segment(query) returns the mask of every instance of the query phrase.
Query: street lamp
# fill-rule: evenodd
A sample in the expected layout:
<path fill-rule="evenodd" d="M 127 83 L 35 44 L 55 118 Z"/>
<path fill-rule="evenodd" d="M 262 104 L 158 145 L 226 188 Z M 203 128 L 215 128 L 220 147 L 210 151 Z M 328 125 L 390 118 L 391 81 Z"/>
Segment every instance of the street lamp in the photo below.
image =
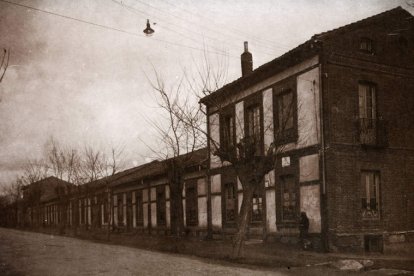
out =
<path fill-rule="evenodd" d="M 147 19 L 146 28 L 142 31 L 144 32 L 146 36 L 151 36 L 154 32 L 154 31 L 150 26 L 149 19 Z"/>

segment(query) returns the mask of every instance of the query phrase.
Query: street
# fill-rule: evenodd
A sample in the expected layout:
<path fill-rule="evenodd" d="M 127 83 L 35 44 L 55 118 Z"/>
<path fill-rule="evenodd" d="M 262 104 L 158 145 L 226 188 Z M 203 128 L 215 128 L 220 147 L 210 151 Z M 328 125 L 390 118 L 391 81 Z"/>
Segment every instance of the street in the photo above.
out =
<path fill-rule="evenodd" d="M 125 246 L 111 244 L 97 243 L 91 241 L 73 238 L 4 228 L 0 228 L 0 275 L 16 276 L 25 275 L 60 275 L 183 275 L 302 275 L 317 276 L 328 275 L 414 275 L 408 271 L 396 270 L 376 270 L 355 272 L 339 270 L 326 265 L 318 265 L 298 267 L 282 267 L 275 265 L 275 267 L 265 267 L 249 266 L 241 264 L 201 258 L 185 255 L 162 253 Z"/>
<path fill-rule="evenodd" d="M 0 274 L 7 274 L 5 269 L 12 270 L 8 275 L 253 275 L 284 275 L 284 273 L 273 271 L 263 271 L 224 265 L 186 256 L 167 254 L 114 245 L 103 244 L 71 238 L 0 228 Z"/>

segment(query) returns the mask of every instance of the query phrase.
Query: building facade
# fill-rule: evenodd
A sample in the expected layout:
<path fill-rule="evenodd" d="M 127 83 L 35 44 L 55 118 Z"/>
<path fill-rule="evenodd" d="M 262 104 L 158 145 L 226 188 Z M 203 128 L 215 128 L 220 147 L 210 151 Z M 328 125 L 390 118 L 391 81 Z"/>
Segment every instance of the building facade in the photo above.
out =
<path fill-rule="evenodd" d="M 245 44 L 245 52 L 241 55 L 242 77 L 200 100 L 207 107 L 208 117 L 210 160 L 211 221 L 213 231 L 220 233 L 230 233 L 235 231 L 235 223 L 242 199 L 241 186 L 229 163 L 222 162 L 214 153 L 218 146 L 236 145 L 244 138 L 253 136 L 257 142 L 257 152 L 265 153 L 270 146 L 275 145 L 277 149 L 277 156 L 274 168 L 263 180 L 263 184 L 257 190 L 252 203 L 251 234 L 288 241 L 297 239 L 299 234 L 298 227 L 300 213 L 305 211 L 310 222 L 309 231 L 315 246 L 320 246 L 332 251 L 381 251 L 391 249 L 394 243 L 414 242 L 414 186 L 413 179 L 414 155 L 414 17 L 399 7 L 394 9 L 331 31 L 316 35 L 301 45 L 278 58 L 253 70 L 251 56 Z"/>
<path fill-rule="evenodd" d="M 179 214 L 174 206 L 182 203 L 184 228 L 186 234 L 226 237 L 236 232 L 239 212 L 243 198 L 242 186 L 231 164 L 223 161 L 216 155 L 217 147 L 235 148 L 246 138 L 254 140 L 254 152 L 264 155 L 271 147 L 276 149 L 273 168 L 265 177 L 253 195 L 250 220 L 247 238 L 297 242 L 299 237 L 299 219 L 301 212 L 305 212 L 309 220 L 309 236 L 314 247 L 335 251 L 387 251 L 408 243 L 414 243 L 414 17 L 400 7 L 334 30 L 319 34 L 283 55 L 253 70 L 253 60 L 247 44 L 241 57 L 242 77 L 200 100 L 207 108 L 208 147 L 184 156 L 148 163 L 77 187 L 55 178 L 48 178 L 26 188 L 24 197 L 8 207 L 0 208 L 1 224 L 7 226 L 26 225 L 36 227 L 65 227 L 91 230 L 132 231 L 159 234 L 170 234 Z M 184 184 L 179 196 L 173 194 L 172 161 L 181 161 Z"/>
<path fill-rule="evenodd" d="M 176 210 L 171 209 L 173 198 L 170 191 L 173 186 L 171 179 L 169 163 L 174 160 L 179 161 L 182 166 L 183 192 L 178 198 L 183 207 L 183 234 L 200 235 L 207 235 L 207 177 L 206 170 L 207 152 L 205 148 L 181 156 L 160 161 L 155 161 L 108 176 L 82 185 L 76 186 L 67 182 L 54 177 L 49 177 L 24 187 L 23 198 L 13 204 L 0 209 L 1 218 L 0 222 L 2 226 L 39 228 L 46 227 L 58 228 L 62 230 L 73 228 L 87 230 L 103 231 L 109 229 L 115 232 L 138 232 L 154 234 L 171 234 L 171 226 Z"/>

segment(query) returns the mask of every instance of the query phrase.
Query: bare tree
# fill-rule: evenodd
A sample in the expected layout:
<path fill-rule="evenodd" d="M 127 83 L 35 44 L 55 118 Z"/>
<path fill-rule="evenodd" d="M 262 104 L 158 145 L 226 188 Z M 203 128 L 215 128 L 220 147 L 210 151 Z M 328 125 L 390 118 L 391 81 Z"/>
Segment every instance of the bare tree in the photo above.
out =
<path fill-rule="evenodd" d="M 103 177 L 105 168 L 105 157 L 103 152 L 90 146 L 85 146 L 84 150 L 82 154 L 83 154 L 81 161 L 81 172 L 82 178 L 84 183 L 95 181 L 102 177 Z"/>
<path fill-rule="evenodd" d="M 207 114 L 203 106 L 194 104 L 194 99 L 200 99 L 211 94 L 223 86 L 226 76 L 226 70 L 222 68 L 226 63 L 219 63 L 220 66 L 212 66 L 211 60 L 205 55 L 201 66 L 196 67 L 197 75 L 191 75 L 184 71 L 183 78 L 185 85 L 180 82 L 176 90 L 167 90 L 161 77 L 155 70 L 156 82 L 152 82 L 152 86 L 159 94 L 162 100 L 158 105 L 171 117 L 168 130 L 155 126 L 174 150 L 179 148 L 178 145 L 183 131 L 196 135 L 192 141 L 197 145 L 209 143 L 211 152 L 221 160 L 222 164 L 230 164 L 242 187 L 243 197 L 237 223 L 238 230 L 233 239 L 233 250 L 232 257 L 237 258 L 241 255 L 243 243 L 250 220 L 254 193 L 263 185 L 264 177 L 271 171 L 275 169 L 276 158 L 279 153 L 283 152 L 284 148 L 278 140 L 282 137 L 296 104 L 292 98 L 284 107 L 284 121 L 279 122 L 280 126 L 278 130 L 274 130 L 273 125 L 266 125 L 263 130 L 259 129 L 245 130 L 241 133 L 237 142 L 233 145 L 220 144 L 205 127 Z M 225 107 L 236 103 L 237 99 L 224 98 L 214 99 L 209 98 L 208 106 L 221 114 Z M 275 140 L 270 145 L 260 148 L 263 133 L 270 130 L 274 134 Z M 244 130 L 244 121 L 236 121 L 235 124 L 239 124 Z M 182 185 L 177 185 L 177 191 L 182 189 Z M 205 140 L 201 142 L 195 143 L 196 139 Z M 178 216 L 182 213 L 173 209 Z M 175 150 L 179 155 L 182 152 Z M 182 202 L 177 198 L 177 202 Z M 182 128 L 177 127 L 181 124 Z"/>
<path fill-rule="evenodd" d="M 101 157 L 102 180 L 103 180 L 105 187 L 103 197 L 97 197 L 97 201 L 93 205 L 94 220 L 92 222 L 93 227 L 96 228 L 98 224 L 98 219 L 99 209 L 101 204 L 106 205 L 107 213 L 107 235 L 106 237 L 109 241 L 112 225 L 112 208 L 109 206 L 112 206 L 112 190 L 110 186 L 111 182 L 113 176 L 120 171 L 125 168 L 124 157 L 124 148 L 119 146 L 117 147 L 113 146 L 110 150 L 109 154 L 102 154 Z"/>
<path fill-rule="evenodd" d="M 2 83 L 3 79 L 8 68 L 8 66 L 10 58 L 10 50 L 4 49 L 3 48 L 3 53 L 1 57 L 0 66 L 0 84 Z M 0 103 L 2 100 L 2 95 L 0 95 Z"/>
<path fill-rule="evenodd" d="M 10 50 L 4 49 L 3 50 L 3 55 L 1 59 L 0 68 L 0 83 L 1 83 L 7 70 L 9 62 L 10 56 Z"/>
<path fill-rule="evenodd" d="M 25 185 L 29 185 L 45 178 L 48 174 L 48 166 L 44 160 L 40 159 L 36 160 L 37 159 L 33 159 L 27 161 L 23 168 L 23 172 L 20 178 L 24 186 Z"/>
<path fill-rule="evenodd" d="M 4 195 L 4 199 L 7 201 L 8 207 L 11 217 L 9 217 L 8 225 L 13 226 L 17 226 L 22 223 L 21 219 L 21 216 L 19 216 L 19 211 L 21 208 L 21 200 L 23 196 L 23 189 L 24 185 L 22 179 L 18 176 L 10 185 L 4 186 L 2 188 L 2 194 Z"/>
<path fill-rule="evenodd" d="M 165 148 L 151 149 L 157 156 L 165 160 L 167 176 L 170 184 L 171 210 L 171 231 L 173 235 L 180 236 L 184 231 L 184 223 L 183 219 L 184 213 L 182 201 L 182 197 L 184 186 L 184 175 L 186 167 L 194 156 L 191 154 L 196 150 L 206 146 L 206 140 L 202 128 L 205 127 L 203 114 L 200 110 L 197 104 L 197 98 L 189 92 L 198 89 L 192 79 L 197 77 L 189 74 L 183 68 L 183 75 L 174 84 L 168 85 L 165 80 L 157 70 L 153 67 L 154 80 L 147 77 L 157 96 L 157 104 L 165 116 L 162 122 L 151 121 L 152 125 L 158 133 L 160 141 Z M 207 79 L 203 79 L 203 87 L 202 91 L 205 92 L 210 84 Z M 214 80 L 218 82 L 219 78 Z"/>

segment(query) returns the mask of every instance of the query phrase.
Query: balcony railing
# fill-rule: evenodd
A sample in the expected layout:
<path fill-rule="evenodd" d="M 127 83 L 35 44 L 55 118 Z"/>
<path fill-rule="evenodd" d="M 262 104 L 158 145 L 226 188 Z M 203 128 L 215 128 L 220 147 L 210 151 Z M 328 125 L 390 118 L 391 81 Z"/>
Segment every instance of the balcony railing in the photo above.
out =
<path fill-rule="evenodd" d="M 378 147 L 384 147 L 388 144 L 386 128 L 386 122 L 382 119 L 359 118 L 359 141 L 361 145 L 371 146 Z"/>

